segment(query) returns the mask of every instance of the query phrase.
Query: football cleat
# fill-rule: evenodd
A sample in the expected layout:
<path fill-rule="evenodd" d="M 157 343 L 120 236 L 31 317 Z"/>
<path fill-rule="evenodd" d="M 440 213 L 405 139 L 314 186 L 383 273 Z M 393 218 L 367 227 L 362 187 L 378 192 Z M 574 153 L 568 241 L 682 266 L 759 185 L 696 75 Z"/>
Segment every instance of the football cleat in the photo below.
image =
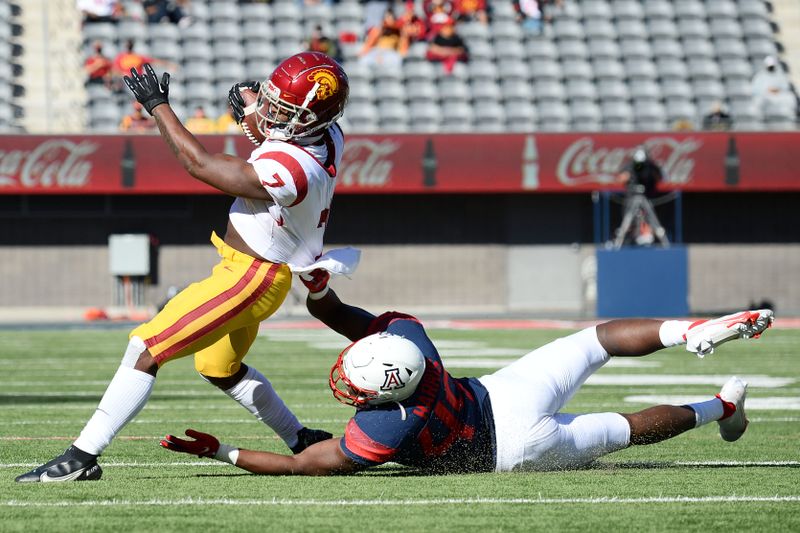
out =
<path fill-rule="evenodd" d="M 65 452 L 52 460 L 26 473 L 16 477 L 15 481 L 20 483 L 37 482 L 59 482 L 97 480 L 102 477 L 102 470 L 96 460 L 96 456 L 91 455 L 71 445 Z"/>
<path fill-rule="evenodd" d="M 295 454 L 299 454 L 308 447 L 318 442 L 319 442 L 333 438 L 332 434 L 323 430 L 311 429 L 304 427 L 297 432 L 298 442 L 294 446 L 290 447 L 291 451 Z"/>
<path fill-rule="evenodd" d="M 773 311 L 768 309 L 744 311 L 709 320 L 698 321 L 692 324 L 684 336 L 687 342 L 686 347 L 688 351 L 695 353 L 701 358 L 714 352 L 716 347 L 731 340 L 742 338 L 758 338 L 773 322 Z"/>
<path fill-rule="evenodd" d="M 731 405 L 736 409 L 733 413 L 726 417 L 718 421 L 720 434 L 724 441 L 732 442 L 737 440 L 744 434 L 749 422 L 745 414 L 744 405 L 747 389 L 747 383 L 744 381 L 734 376 L 724 385 L 720 392 L 716 397 L 729 404 L 726 408 L 726 412 Z"/>

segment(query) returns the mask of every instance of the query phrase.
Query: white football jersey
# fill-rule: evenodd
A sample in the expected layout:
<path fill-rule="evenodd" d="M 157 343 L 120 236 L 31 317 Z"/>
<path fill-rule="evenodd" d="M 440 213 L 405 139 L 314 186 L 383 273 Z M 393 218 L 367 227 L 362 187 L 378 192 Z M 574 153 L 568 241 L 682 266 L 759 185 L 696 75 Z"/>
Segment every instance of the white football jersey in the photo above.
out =
<path fill-rule="evenodd" d="M 232 224 L 251 249 L 267 260 L 299 267 L 310 265 L 322 254 L 324 232 L 336 183 L 336 171 L 341 161 L 344 142 L 343 134 L 338 125 L 333 124 L 322 138 L 326 141 L 312 145 L 300 146 L 281 141 L 266 141 L 253 151 L 249 160 L 272 200 L 260 200 L 237 198 L 232 205 L 229 216 Z"/>

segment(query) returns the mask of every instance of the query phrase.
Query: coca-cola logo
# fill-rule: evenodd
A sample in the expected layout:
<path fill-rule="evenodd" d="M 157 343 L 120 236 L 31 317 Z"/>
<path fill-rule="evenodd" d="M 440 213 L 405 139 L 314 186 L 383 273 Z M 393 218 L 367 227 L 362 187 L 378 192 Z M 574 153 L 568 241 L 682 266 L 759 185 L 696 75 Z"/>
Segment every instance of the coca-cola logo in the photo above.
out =
<path fill-rule="evenodd" d="M 376 187 L 385 187 L 390 181 L 393 165 L 389 156 L 400 148 L 401 144 L 388 140 L 375 141 L 368 139 L 354 139 L 347 142 L 343 153 L 338 176 L 340 184 L 347 186 Z"/>
<path fill-rule="evenodd" d="M 589 183 L 608 184 L 615 182 L 624 164 L 628 161 L 636 147 L 644 144 L 650 157 L 661 166 L 665 182 L 672 184 L 684 184 L 690 182 L 695 164 L 693 154 L 703 145 L 700 140 L 693 138 L 680 140 L 670 137 L 653 137 L 629 147 L 595 147 L 593 138 L 585 137 L 574 141 L 562 154 L 556 169 L 558 181 L 567 186 L 576 186 Z"/>
<path fill-rule="evenodd" d="M 76 143 L 65 139 L 51 139 L 43 142 L 32 150 L 0 150 L 0 187 L 49 188 L 78 188 L 87 186 L 93 164 L 85 158 L 97 150 L 98 145 L 85 141 Z"/>

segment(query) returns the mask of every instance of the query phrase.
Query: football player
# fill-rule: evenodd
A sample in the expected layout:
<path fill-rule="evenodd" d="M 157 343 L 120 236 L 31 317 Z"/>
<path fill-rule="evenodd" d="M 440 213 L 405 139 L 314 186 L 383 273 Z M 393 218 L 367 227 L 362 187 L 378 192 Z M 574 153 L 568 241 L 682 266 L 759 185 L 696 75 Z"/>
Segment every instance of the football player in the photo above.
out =
<path fill-rule="evenodd" d="M 218 459 L 259 475 L 321 475 L 350 473 L 390 461 L 435 473 L 565 469 L 583 466 L 601 456 L 630 446 L 655 443 L 716 420 L 723 440 L 736 441 L 744 432 L 748 423 L 744 409 L 746 383 L 734 377 L 706 401 L 681 406 L 661 405 L 630 414 L 610 413 L 571 414 L 560 411 L 588 377 L 614 357 L 643 356 L 669 346 L 685 344 L 688 350 L 704 357 L 722 343 L 735 339 L 757 337 L 772 324 L 772 310 L 746 311 L 712 320 L 694 322 L 671 320 L 628 319 L 606 322 L 539 347 L 506 368 L 480 378 L 453 378 L 443 366 L 442 360 L 419 320 L 393 311 L 376 317 L 362 309 L 346 305 L 326 286 L 327 274 L 318 272 L 306 303 L 310 312 L 330 327 L 353 341 L 339 356 L 330 373 L 329 384 L 337 400 L 357 408 L 341 438 L 322 441 L 293 456 L 247 450 L 220 443 L 214 436 L 188 429 L 190 440 L 168 435 L 160 442 L 166 449 Z"/>
<path fill-rule="evenodd" d="M 170 361 L 194 354 L 195 367 L 202 377 L 222 390 L 276 432 L 296 454 L 310 444 L 331 437 L 329 433 L 304 427 L 279 397 L 264 374 L 241 362 L 256 337 L 260 322 L 276 312 L 291 287 L 292 271 L 315 264 L 322 254 L 323 238 L 343 150 L 343 132 L 335 122 L 342 116 L 349 94 L 348 79 L 341 66 L 324 54 L 306 52 L 285 59 L 263 83 L 247 82 L 233 86 L 228 97 L 238 122 L 245 118 L 243 88 L 257 92 L 256 121 L 260 142 L 247 161 L 224 154 L 211 154 L 182 124 L 169 104 L 169 73 L 159 79 L 150 65 L 144 65 L 141 75 L 134 70 L 124 80 L 136 98 L 155 119 L 162 136 L 189 175 L 234 197 L 224 238 L 212 233 L 211 240 L 221 258 L 209 277 L 180 291 L 153 319 L 133 330 L 119 367 L 97 409 L 77 439 L 62 455 L 16 478 L 18 482 L 94 480 L 102 475 L 97 459 L 122 428 L 144 407 L 151 393 L 158 369 Z"/>

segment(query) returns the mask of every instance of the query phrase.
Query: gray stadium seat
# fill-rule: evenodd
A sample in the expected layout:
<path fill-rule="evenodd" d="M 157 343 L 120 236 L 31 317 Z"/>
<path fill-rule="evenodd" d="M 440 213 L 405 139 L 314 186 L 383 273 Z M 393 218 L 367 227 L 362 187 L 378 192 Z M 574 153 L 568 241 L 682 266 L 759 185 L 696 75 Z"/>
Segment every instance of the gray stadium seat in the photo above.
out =
<path fill-rule="evenodd" d="M 643 3 L 644 12 L 647 19 L 673 19 L 675 16 L 674 10 L 670 1 L 666 0 L 645 0 Z"/>
<path fill-rule="evenodd" d="M 259 22 L 266 23 L 268 24 L 271 18 L 271 10 L 270 5 L 263 3 L 244 3 L 239 6 L 240 16 L 242 21 Z"/>
<path fill-rule="evenodd" d="M 252 40 L 254 45 L 259 41 L 266 41 L 267 39 L 271 39 L 272 33 L 272 26 L 267 22 L 255 20 L 256 21 L 245 20 L 240 27 L 240 34 L 243 39 L 248 40 Z"/>
<path fill-rule="evenodd" d="M 600 107 L 603 118 L 604 121 L 625 122 L 632 122 L 634 116 L 632 107 L 626 101 L 614 101 L 610 102 L 603 102 Z"/>
<path fill-rule="evenodd" d="M 617 34 L 617 30 L 611 22 L 607 20 L 600 19 L 598 20 L 594 20 L 584 25 L 584 32 L 587 37 L 591 39 L 601 38 L 606 39 L 613 39 Z"/>
<path fill-rule="evenodd" d="M 108 23 L 94 23 L 90 24 L 86 24 L 83 29 L 83 37 L 86 42 L 98 40 L 105 42 L 115 42 L 117 38 L 117 34 L 115 25 Z"/>
<path fill-rule="evenodd" d="M 743 79 L 748 80 L 752 78 L 753 74 L 749 61 L 744 59 L 726 59 L 719 62 L 720 71 L 725 79 Z"/>
<path fill-rule="evenodd" d="M 121 42 L 132 40 L 137 43 L 147 40 L 148 35 L 148 30 L 142 22 L 130 21 L 121 21 L 117 26 L 116 31 L 117 39 Z"/>
<path fill-rule="evenodd" d="M 273 26 L 273 36 L 275 41 L 288 40 L 304 41 L 307 37 L 306 33 L 300 24 L 296 22 L 287 20 Z"/>
<path fill-rule="evenodd" d="M 650 37 L 654 39 L 665 38 L 677 38 L 679 34 L 676 24 L 671 19 L 650 19 L 647 24 L 647 32 Z"/>
<path fill-rule="evenodd" d="M 272 4 L 272 20 L 279 25 L 285 22 L 296 22 L 302 20 L 302 14 L 301 10 L 297 4 L 292 2 L 277 2 Z"/>
<path fill-rule="evenodd" d="M 469 85 L 471 98 L 475 105 L 480 105 L 481 102 L 486 101 L 499 101 L 503 99 L 500 87 L 494 80 L 481 80 L 477 82 L 474 81 Z"/>
<path fill-rule="evenodd" d="M 690 100 L 669 100 L 666 105 L 667 118 L 670 122 L 674 122 L 678 120 L 688 120 L 695 122 L 697 118 L 697 110 Z"/>
<path fill-rule="evenodd" d="M 653 51 L 648 41 L 643 39 L 632 39 L 623 39 L 620 43 L 620 47 L 623 57 L 627 59 L 651 59 L 653 56 Z"/>
<path fill-rule="evenodd" d="M 494 80 L 498 79 L 498 70 L 496 65 L 494 62 L 486 61 L 470 61 L 468 65 L 469 71 L 469 76 L 472 82 L 479 80 Z"/>
<path fill-rule="evenodd" d="M 413 62 L 404 64 L 402 70 L 404 79 L 407 81 L 420 80 L 431 80 L 435 78 L 436 72 L 434 66 L 427 62 Z"/>
<path fill-rule="evenodd" d="M 550 60 L 537 60 L 529 62 L 530 71 L 534 80 L 557 80 L 561 79 L 563 75 L 561 67 L 557 62 Z"/>
<path fill-rule="evenodd" d="M 239 62 L 246 55 L 243 47 L 234 41 L 218 41 L 213 44 L 212 48 L 213 56 L 216 61 L 235 62 Z"/>
<path fill-rule="evenodd" d="M 623 23 L 633 20 L 642 20 L 644 17 L 644 12 L 641 1 L 635 0 L 614 0 L 611 5 L 614 18 L 618 23 L 622 22 Z"/>
<path fill-rule="evenodd" d="M 375 100 L 376 96 L 375 92 L 371 83 L 360 79 L 356 80 L 350 79 L 350 86 L 349 97 L 350 101 L 361 101 L 372 102 Z"/>
<path fill-rule="evenodd" d="M 735 3 L 729 0 L 713 0 L 706 3 L 706 9 L 708 20 L 735 19 L 738 17 L 738 11 Z"/>
<path fill-rule="evenodd" d="M 313 4 L 305 3 L 302 15 L 306 22 L 308 24 L 312 26 L 320 25 L 324 26 L 330 24 L 334 19 L 334 14 L 331 5 L 324 2 L 318 2 L 320 3 Z"/>
<path fill-rule="evenodd" d="M 683 39 L 692 38 L 699 38 L 706 39 L 710 34 L 710 30 L 709 26 L 704 19 L 687 19 L 689 18 L 679 20 L 677 25 L 679 34 Z"/>
<path fill-rule="evenodd" d="M 771 24 L 767 20 L 756 18 L 744 19 L 741 25 L 742 32 L 747 39 L 760 38 L 771 38 L 773 35 L 773 29 Z"/>
<path fill-rule="evenodd" d="M 553 24 L 553 28 L 554 36 L 558 39 L 581 39 L 585 37 L 583 25 L 576 21 L 570 19 L 556 18 Z"/>
<path fill-rule="evenodd" d="M 678 59 L 666 57 L 656 59 L 656 68 L 659 78 L 662 82 L 675 79 L 686 79 L 688 76 L 687 68 L 685 63 L 682 59 Z"/>
<path fill-rule="evenodd" d="M 691 84 L 692 88 L 692 92 L 697 99 L 702 100 L 724 100 L 726 92 L 722 83 L 716 80 L 697 80 Z M 749 91 L 747 97 L 751 97 Z M 749 82 L 747 82 L 747 86 L 749 87 Z"/>
<path fill-rule="evenodd" d="M 743 40 L 737 39 L 724 38 L 715 40 L 713 44 L 718 58 L 721 59 L 746 59 L 748 56 L 748 50 Z"/>
<path fill-rule="evenodd" d="M 524 80 L 503 80 L 500 85 L 500 91 L 503 100 L 507 101 L 512 100 L 530 100 L 535 97 L 538 98 L 547 98 L 553 96 L 553 91 L 557 90 L 556 87 L 556 82 L 542 82 L 538 84 L 532 89 L 530 83 Z M 535 89 L 539 87 L 545 88 L 541 93 Z M 559 99 L 563 98 L 563 95 L 559 95 Z M 561 88 L 560 84 L 557 84 L 558 87 Z"/>
<path fill-rule="evenodd" d="M 749 80 L 735 79 L 725 80 L 724 89 L 724 93 L 730 100 L 752 98 L 752 87 Z"/>
<path fill-rule="evenodd" d="M 378 103 L 377 107 L 380 122 L 389 124 L 400 123 L 404 124 L 409 122 L 408 108 L 401 101 L 395 100 L 391 100 L 387 101 L 382 101 Z"/>
<path fill-rule="evenodd" d="M 590 64 L 586 61 L 574 60 L 570 60 L 561 62 L 562 73 L 565 79 L 576 78 L 580 78 L 591 79 L 594 74 Z"/>
<path fill-rule="evenodd" d="M 246 75 L 244 65 L 239 61 L 226 61 L 228 60 L 215 63 L 214 74 L 216 82 L 224 82 L 231 85 L 245 79 Z"/>
<path fill-rule="evenodd" d="M 490 61 L 494 60 L 495 54 L 494 47 L 489 42 L 483 41 L 469 43 L 469 54 L 471 60 L 485 61 L 486 60 Z"/>
<path fill-rule="evenodd" d="M 530 76 L 530 72 L 525 63 L 514 61 L 501 61 L 498 65 L 498 71 L 500 79 L 505 80 L 512 79 L 527 80 Z"/>
<path fill-rule="evenodd" d="M 567 98 L 570 102 L 581 101 L 593 101 L 597 100 L 598 96 L 596 85 L 590 81 L 578 79 L 567 80 L 565 89 Z"/>
<path fill-rule="evenodd" d="M 671 58 L 682 59 L 684 56 L 684 51 L 682 46 L 677 39 L 655 39 L 651 41 L 651 48 L 655 58 Z"/>
<path fill-rule="evenodd" d="M 377 96 L 378 103 L 390 101 L 404 101 L 409 96 L 403 84 L 398 80 L 394 79 L 392 80 L 380 80 L 376 82 L 373 88 Z"/>
<path fill-rule="evenodd" d="M 626 72 L 621 62 L 616 60 L 599 60 L 592 63 L 595 80 L 617 79 L 621 79 L 625 78 Z"/>
<path fill-rule="evenodd" d="M 690 79 L 694 80 L 703 79 L 720 79 L 720 72 L 718 64 L 714 61 L 705 59 L 695 58 L 690 58 L 687 62 L 687 69 Z"/>
<path fill-rule="evenodd" d="M 621 101 L 627 101 L 630 97 L 627 83 L 622 80 L 610 80 L 603 80 L 596 83 L 598 97 L 602 102 Z"/>
<path fill-rule="evenodd" d="M 698 20 L 706 18 L 706 11 L 703 3 L 698 0 L 679 0 L 674 3 L 674 10 L 676 18 L 680 21 L 684 19 L 689 19 Z"/>
<path fill-rule="evenodd" d="M 630 80 L 648 79 L 653 79 L 657 78 L 657 72 L 653 61 L 633 59 L 635 60 L 628 60 L 624 62 L 624 66 L 627 78 Z"/>
<path fill-rule="evenodd" d="M 238 23 L 240 16 L 238 5 L 236 3 L 215 1 L 210 3 L 209 8 L 209 19 L 215 21 L 229 21 Z"/>
<path fill-rule="evenodd" d="M 648 39 L 648 29 L 644 22 L 637 20 L 631 20 L 618 24 L 616 28 L 616 34 L 619 39 Z"/>
<path fill-rule="evenodd" d="M 491 39 L 491 33 L 488 26 L 479 22 L 464 22 L 459 24 L 458 29 L 458 34 L 470 44 L 475 40 L 481 40 L 485 41 Z"/>
<path fill-rule="evenodd" d="M 518 40 L 505 38 L 501 40 L 495 40 L 494 44 L 495 54 L 498 60 L 509 59 L 520 61 L 527 57 L 527 51 L 522 43 Z"/>
<path fill-rule="evenodd" d="M 593 102 L 585 101 L 576 101 L 569 104 L 570 115 L 573 120 L 600 122 L 602 116 L 600 107 Z"/>
<path fill-rule="evenodd" d="M 575 60 L 573 59 L 583 60 L 588 57 L 588 50 L 584 40 L 579 40 L 569 39 L 567 40 L 562 40 L 557 42 L 558 54 L 560 58 L 564 59 Z"/>
<path fill-rule="evenodd" d="M 741 39 L 743 35 L 743 31 L 738 21 L 734 19 L 720 19 L 718 20 L 713 20 L 709 23 L 710 35 L 714 38 L 722 38 Z"/>
<path fill-rule="evenodd" d="M 584 24 L 591 24 L 598 20 L 607 20 L 612 19 L 614 15 L 608 2 L 604 0 L 585 0 L 581 5 L 582 17 L 584 21 Z"/>
<path fill-rule="evenodd" d="M 716 53 L 710 40 L 706 38 L 691 38 L 683 40 L 683 46 L 686 58 L 688 59 L 693 58 L 697 58 L 710 59 L 714 58 Z"/>
<path fill-rule="evenodd" d="M 560 81 L 550 80 L 538 80 L 534 83 L 533 92 L 533 98 L 538 102 L 562 102 L 565 97 L 565 90 L 563 85 Z"/>
<path fill-rule="evenodd" d="M 537 38 L 539 39 L 527 40 L 525 46 L 528 52 L 527 56 L 531 61 L 536 60 L 553 60 L 558 58 L 558 51 L 552 40 Z"/>
<path fill-rule="evenodd" d="M 492 131 L 501 131 L 503 125 L 506 119 L 503 106 L 496 102 L 485 102 L 474 107 L 474 114 L 476 122 L 483 128 L 488 128 Z"/>
<path fill-rule="evenodd" d="M 629 85 L 629 90 L 631 97 L 634 101 L 647 100 L 659 100 L 662 96 L 659 84 L 652 80 L 641 79 L 641 80 L 632 81 Z"/>
<path fill-rule="evenodd" d="M 739 0 L 737 9 L 740 20 L 744 20 L 758 18 L 768 20 L 770 15 L 765 3 L 763 0 Z"/>
<path fill-rule="evenodd" d="M 534 106 L 527 102 L 522 103 L 506 104 L 504 107 L 508 130 L 515 132 L 520 132 L 533 131 L 536 127 L 536 111 Z"/>
<path fill-rule="evenodd" d="M 173 24 L 149 24 L 147 28 L 150 40 L 171 40 L 176 42 L 180 40 L 180 32 L 177 26 Z"/>
<path fill-rule="evenodd" d="M 608 39 L 598 39 L 594 40 L 590 40 L 587 47 L 589 56 L 593 59 L 611 59 L 616 60 L 621 57 L 621 53 L 620 48 L 616 41 Z"/>
<path fill-rule="evenodd" d="M 492 6 L 492 15 L 495 20 L 508 20 L 512 21 L 516 20 L 516 14 L 511 4 L 507 2 L 493 2 L 491 8 Z"/>
<path fill-rule="evenodd" d="M 759 37 L 754 38 L 747 38 L 745 41 L 749 57 L 751 61 L 762 61 L 766 56 L 773 55 L 777 55 L 778 51 L 775 43 L 771 38 Z"/>
<path fill-rule="evenodd" d="M 184 56 L 184 60 L 188 62 L 211 62 L 213 58 L 213 51 L 209 44 L 198 42 L 193 44 L 190 46 L 183 46 Z"/>
<path fill-rule="evenodd" d="M 520 41 L 522 37 L 522 31 L 519 24 L 514 21 L 504 20 L 494 21 L 489 27 L 491 35 L 494 40 L 506 39 Z"/>
<path fill-rule="evenodd" d="M 688 100 L 692 98 L 693 93 L 691 85 L 687 82 L 683 80 L 673 79 L 669 81 L 665 81 L 660 84 L 661 92 L 664 99 L 669 100 Z"/>
<path fill-rule="evenodd" d="M 445 79 L 439 82 L 438 89 L 443 102 L 466 102 L 470 100 L 470 92 L 469 85 L 463 81 L 454 79 Z"/>
<path fill-rule="evenodd" d="M 439 106 L 432 102 L 418 101 L 412 101 L 409 105 L 409 114 L 412 131 L 438 131 L 442 119 L 442 115 Z"/>
<path fill-rule="evenodd" d="M 474 122 L 474 116 L 472 107 L 468 104 L 463 102 L 444 102 L 441 108 L 442 114 L 442 128 L 444 131 L 457 132 L 466 132 L 470 131 Z"/>

